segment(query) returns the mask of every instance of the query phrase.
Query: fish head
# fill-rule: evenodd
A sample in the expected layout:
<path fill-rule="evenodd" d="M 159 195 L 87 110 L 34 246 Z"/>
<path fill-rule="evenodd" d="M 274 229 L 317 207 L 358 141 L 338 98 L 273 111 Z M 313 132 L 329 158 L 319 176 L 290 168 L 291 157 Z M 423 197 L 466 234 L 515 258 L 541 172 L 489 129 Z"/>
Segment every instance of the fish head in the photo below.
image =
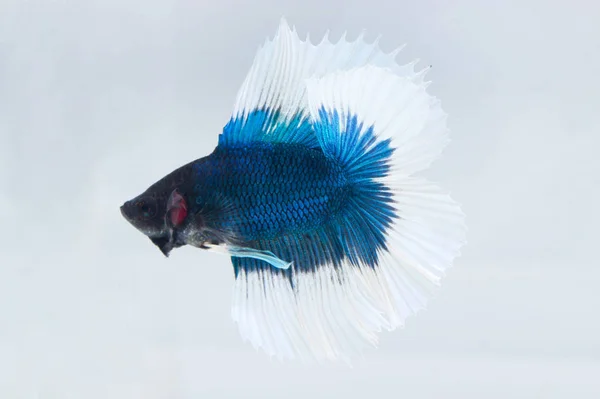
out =
<path fill-rule="evenodd" d="M 143 193 L 123 203 L 120 209 L 122 216 L 135 228 L 150 239 L 161 251 L 165 256 L 169 256 L 170 251 L 185 244 L 181 238 L 181 230 L 188 222 L 188 205 L 186 192 L 189 192 L 189 182 L 194 170 L 192 162 L 177 169 L 148 187 Z"/>
<path fill-rule="evenodd" d="M 232 219 L 235 208 L 230 200 L 219 192 L 212 190 L 197 190 L 198 179 L 206 158 L 202 158 L 176 170 L 155 183 L 139 195 L 123 204 L 120 209 L 122 216 L 134 227 L 149 238 L 161 251 L 165 256 L 169 256 L 172 249 L 186 245 L 207 249 L 207 246 L 233 242 L 234 236 L 228 227 L 223 227 L 222 219 L 227 216 Z"/>
<path fill-rule="evenodd" d="M 163 191 L 150 188 L 142 194 L 124 203 L 120 209 L 124 218 L 139 231 L 148 237 L 161 251 L 167 257 L 172 249 L 185 245 L 178 230 L 187 218 L 187 202 L 184 196 L 175 188 L 170 193 Z"/>
<path fill-rule="evenodd" d="M 166 232 L 165 217 L 167 206 L 167 200 L 162 198 L 155 193 L 150 192 L 146 192 L 124 203 L 120 208 L 122 216 L 133 226 L 139 231 L 150 238 L 156 238 L 164 236 Z"/>

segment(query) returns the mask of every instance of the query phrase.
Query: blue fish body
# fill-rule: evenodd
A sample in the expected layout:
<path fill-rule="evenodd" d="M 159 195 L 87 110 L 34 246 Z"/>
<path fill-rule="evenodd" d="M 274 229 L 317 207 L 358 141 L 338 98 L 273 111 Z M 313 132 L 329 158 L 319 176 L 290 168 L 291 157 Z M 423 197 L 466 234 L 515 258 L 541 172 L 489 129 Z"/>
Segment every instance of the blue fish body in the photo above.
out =
<path fill-rule="evenodd" d="M 233 114 L 220 136 L 214 152 L 172 172 L 121 207 L 122 215 L 166 254 L 185 244 L 230 255 L 235 277 L 232 316 L 245 340 L 279 358 L 349 360 L 368 346 L 377 345 L 377 332 L 402 326 L 406 318 L 423 309 L 465 241 L 464 216 L 458 205 L 440 188 L 413 174 L 428 167 L 447 144 L 445 117 L 438 101 L 427 93 L 422 72 L 414 72 L 413 66 L 399 66 L 394 59 L 395 53 L 385 54 L 373 43 L 340 41 L 335 44 L 325 41 L 315 46 L 300 39 L 283 20 L 276 37 L 261 49 L 237 96 Z"/>
<path fill-rule="evenodd" d="M 302 144 L 290 143 L 269 143 L 260 142 L 242 146 L 218 146 L 212 155 L 194 163 L 194 187 L 191 200 L 193 212 L 201 212 L 209 198 L 226 199 L 232 210 L 213 220 L 209 228 L 218 231 L 227 231 L 230 235 L 225 238 L 239 246 L 272 251 L 277 257 L 291 261 L 300 270 L 312 270 L 327 261 L 337 265 L 350 253 L 373 266 L 377 259 L 372 254 L 385 244 L 381 234 L 386 226 L 385 222 L 379 226 L 374 223 L 362 238 L 367 241 L 359 251 L 349 252 L 345 250 L 350 244 L 346 230 L 354 228 L 349 225 L 354 213 L 370 210 L 358 208 L 357 204 L 361 199 L 389 209 L 390 217 L 394 217 L 390 196 L 381 196 L 381 190 L 371 198 L 363 192 L 375 183 L 366 181 L 355 181 L 354 175 L 340 160 L 326 155 L 321 148 L 312 148 Z M 308 247 L 313 246 L 316 239 L 325 244 L 321 253 L 312 254 Z M 263 261 L 258 260 L 247 267 L 258 268 Z M 209 204 L 214 208 L 220 208 L 219 204 Z M 239 260 L 233 260 L 237 269 Z"/>
<path fill-rule="evenodd" d="M 258 143 L 247 147 L 233 148 L 225 148 L 217 147 L 216 151 L 203 162 L 197 164 L 195 168 L 195 184 L 193 193 L 196 206 L 202 207 L 204 198 L 211 192 L 216 192 L 229 199 L 237 210 L 222 221 L 223 225 L 214 227 L 224 230 L 230 229 L 233 235 L 248 244 L 264 240 L 275 240 L 284 235 L 304 234 L 313 231 L 338 215 L 347 202 L 351 191 L 351 187 L 341 167 L 324 155 L 322 151 L 293 144 Z"/>

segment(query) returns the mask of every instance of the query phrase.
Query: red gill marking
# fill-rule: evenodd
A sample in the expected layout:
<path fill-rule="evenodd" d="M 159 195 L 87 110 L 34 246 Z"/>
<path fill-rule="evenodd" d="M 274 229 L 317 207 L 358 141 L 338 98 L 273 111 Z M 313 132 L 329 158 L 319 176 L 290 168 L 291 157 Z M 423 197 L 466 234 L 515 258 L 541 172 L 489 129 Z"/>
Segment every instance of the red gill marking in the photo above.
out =
<path fill-rule="evenodd" d="M 187 215 L 187 204 L 183 196 L 178 193 L 175 189 L 171 194 L 168 201 L 167 207 L 167 211 L 169 214 L 170 220 L 173 226 L 177 226 L 182 223 L 185 219 Z"/>
<path fill-rule="evenodd" d="M 184 208 L 176 208 L 172 210 L 170 214 L 171 222 L 173 226 L 177 226 L 182 223 L 185 219 L 187 215 L 187 210 Z"/>

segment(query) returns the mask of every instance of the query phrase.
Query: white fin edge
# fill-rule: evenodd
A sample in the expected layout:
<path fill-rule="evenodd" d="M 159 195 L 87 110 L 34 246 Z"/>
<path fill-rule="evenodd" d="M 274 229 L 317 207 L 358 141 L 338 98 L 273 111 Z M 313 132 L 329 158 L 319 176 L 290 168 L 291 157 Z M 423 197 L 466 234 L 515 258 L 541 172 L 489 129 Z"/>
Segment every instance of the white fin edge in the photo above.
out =
<path fill-rule="evenodd" d="M 280 109 L 285 117 L 291 117 L 298 112 L 304 112 L 307 106 L 305 80 L 312 77 L 321 77 L 334 72 L 348 70 L 366 65 L 373 65 L 388 69 L 398 76 L 403 76 L 421 83 L 424 76 L 423 72 L 415 73 L 414 68 L 416 61 L 400 66 L 395 59 L 402 47 L 388 53 L 383 52 L 379 47 L 378 40 L 369 43 L 365 42 L 362 33 L 355 41 L 347 41 L 345 33 L 336 43 L 330 42 L 327 36 L 315 46 L 307 39 L 301 41 L 295 29 L 290 28 L 286 20 L 282 18 L 277 32 L 274 38 L 265 42 L 259 49 L 248 73 L 237 94 L 233 112 L 233 117 L 242 117 L 254 110 L 263 108 Z"/>
<path fill-rule="evenodd" d="M 406 77 L 398 76 L 385 68 L 369 65 L 351 70 L 333 73 L 324 77 L 307 79 L 308 105 L 312 120 L 319 121 L 319 110 L 323 108 L 330 113 L 336 111 L 340 116 L 340 131 L 346 131 L 347 115 L 357 115 L 359 123 L 364 123 L 363 130 L 373 125 L 375 133 L 380 139 L 391 139 L 394 150 L 392 168 L 393 174 L 407 176 L 427 168 L 438 157 L 449 142 L 446 124 L 446 115 L 437 99 L 426 91 L 427 84 L 416 82 Z"/>

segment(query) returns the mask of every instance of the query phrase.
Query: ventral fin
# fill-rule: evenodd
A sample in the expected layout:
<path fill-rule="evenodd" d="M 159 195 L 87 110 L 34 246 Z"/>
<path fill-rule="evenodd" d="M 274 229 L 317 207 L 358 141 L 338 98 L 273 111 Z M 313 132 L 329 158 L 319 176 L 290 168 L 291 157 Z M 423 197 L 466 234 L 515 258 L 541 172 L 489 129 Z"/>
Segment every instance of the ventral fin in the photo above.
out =
<path fill-rule="evenodd" d="M 252 249 L 254 248 L 237 247 L 233 246 L 234 247 L 229 247 L 229 252 L 233 257 L 244 258 L 250 258 L 260 260 L 266 262 L 272 266 L 277 269 L 281 269 L 286 270 L 290 268 L 293 262 L 287 262 L 278 257 L 270 251 L 264 250 Z"/>
<path fill-rule="evenodd" d="M 169 257 L 169 255 L 174 246 L 173 246 L 172 242 L 170 238 L 166 236 L 162 236 L 160 237 L 154 237 L 150 238 L 150 239 L 154 245 L 155 244 L 163 254 L 165 257 Z"/>
<path fill-rule="evenodd" d="M 269 265 L 278 270 L 289 270 L 293 262 L 289 262 L 282 259 L 270 251 L 246 247 L 242 247 L 229 244 L 221 245 L 214 245 L 208 244 L 203 248 L 215 252 L 229 255 L 238 261 L 242 261 L 242 259 L 251 260 L 255 260 L 265 262 L 265 266 Z"/>

